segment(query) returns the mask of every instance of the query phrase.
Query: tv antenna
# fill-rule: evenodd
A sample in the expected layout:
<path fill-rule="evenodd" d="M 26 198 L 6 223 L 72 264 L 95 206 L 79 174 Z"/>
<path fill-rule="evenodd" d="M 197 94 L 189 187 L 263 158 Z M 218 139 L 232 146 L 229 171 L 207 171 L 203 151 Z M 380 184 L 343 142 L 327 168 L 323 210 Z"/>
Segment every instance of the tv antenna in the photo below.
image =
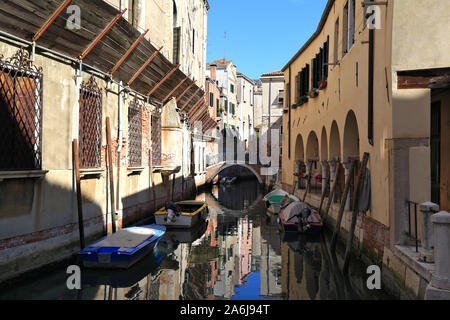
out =
<path fill-rule="evenodd" d="M 225 30 L 224 35 L 224 57 L 226 60 L 226 43 L 227 37 L 227 33 Z"/>

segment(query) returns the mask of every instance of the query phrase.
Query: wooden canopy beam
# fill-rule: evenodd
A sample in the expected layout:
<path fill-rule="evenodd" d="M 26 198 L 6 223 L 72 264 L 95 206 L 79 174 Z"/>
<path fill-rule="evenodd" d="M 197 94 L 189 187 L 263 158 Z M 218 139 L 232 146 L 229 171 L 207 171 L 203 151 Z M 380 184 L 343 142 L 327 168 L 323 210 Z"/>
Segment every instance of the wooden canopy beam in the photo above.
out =
<path fill-rule="evenodd" d="M 191 111 L 199 106 L 199 105 L 202 101 L 203 100 L 205 99 L 203 97 L 199 99 L 194 105 L 191 110 Z"/>
<path fill-rule="evenodd" d="M 216 126 L 217 126 L 217 122 L 213 119 L 211 117 L 212 123 L 209 125 L 208 126 L 206 130 L 209 130 Z"/>
<path fill-rule="evenodd" d="M 190 78 L 191 74 L 187 75 L 171 92 L 163 99 L 162 103 L 164 104 L 172 95 L 173 94 L 178 90 L 180 86 L 184 83 Z"/>
<path fill-rule="evenodd" d="M 163 84 L 173 75 L 173 73 L 179 69 L 181 65 L 179 64 L 171 70 L 150 92 L 146 95 L 150 96 Z"/>
<path fill-rule="evenodd" d="M 34 42 L 38 41 L 38 40 L 43 34 L 50 26 L 54 21 L 62 12 L 69 4 L 71 1 L 72 0 L 67 0 L 63 2 L 59 7 L 53 14 L 39 30 L 35 35 L 32 40 Z"/>
<path fill-rule="evenodd" d="M 209 116 L 209 112 L 208 114 L 207 109 L 205 113 L 205 114 L 198 119 L 196 120 L 202 122 L 202 126 L 203 124 L 203 123 Z"/>
<path fill-rule="evenodd" d="M 188 99 L 188 100 L 181 109 L 182 112 L 191 102 L 195 97 L 197 94 L 201 89 L 200 87 L 199 87 L 192 96 L 192 97 Z"/>
<path fill-rule="evenodd" d="M 120 59 L 113 69 L 112 68 L 111 74 L 114 74 L 123 63 L 126 59 L 134 50 L 144 38 L 145 36 L 149 31 L 149 29 L 147 29 L 133 44 L 128 50 L 124 56 Z"/>
<path fill-rule="evenodd" d="M 203 112 L 205 107 L 207 107 L 206 103 L 204 103 L 195 114 L 193 114 L 191 118 L 194 122 L 195 121 L 197 120 L 200 115 L 201 117 L 202 112 Z"/>
<path fill-rule="evenodd" d="M 163 48 L 163 45 L 159 50 L 155 51 L 152 55 L 147 61 L 134 75 L 127 84 L 129 86 L 134 82 L 145 69 L 156 57 Z"/>
<path fill-rule="evenodd" d="M 203 123 L 203 122 L 206 118 L 208 115 L 207 111 L 206 113 L 204 109 L 202 109 L 202 112 L 200 112 L 195 120 L 195 121 L 199 121 Z"/>
<path fill-rule="evenodd" d="M 193 121 L 200 111 L 203 110 L 204 106 L 205 108 L 205 103 L 202 103 L 195 112 L 189 115 L 189 118 Z"/>
<path fill-rule="evenodd" d="M 204 132 L 208 131 L 214 121 L 212 118 L 209 118 L 203 128 L 203 132 Z"/>
<path fill-rule="evenodd" d="M 108 25 L 103 31 L 89 46 L 80 56 L 79 59 L 82 60 L 86 57 L 101 40 L 108 32 L 117 22 L 124 14 L 127 10 L 127 8 L 125 8 L 122 12 L 116 15 L 115 17 Z"/>
<path fill-rule="evenodd" d="M 195 85 L 196 81 L 195 81 L 189 85 L 185 90 L 177 99 L 177 103 L 184 97 L 191 88 Z"/>
<path fill-rule="evenodd" d="M 204 105 L 205 101 L 204 97 L 202 97 L 194 106 L 188 113 L 188 116 L 192 116 L 194 112 L 195 112 L 202 106 L 202 102 Z"/>

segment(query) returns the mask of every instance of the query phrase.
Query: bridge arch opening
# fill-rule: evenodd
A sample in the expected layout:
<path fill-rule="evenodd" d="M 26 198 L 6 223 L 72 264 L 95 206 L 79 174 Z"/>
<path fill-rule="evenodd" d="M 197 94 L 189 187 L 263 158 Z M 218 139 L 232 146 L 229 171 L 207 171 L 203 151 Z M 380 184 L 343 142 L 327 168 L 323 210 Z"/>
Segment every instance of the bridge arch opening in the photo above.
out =
<path fill-rule="evenodd" d="M 216 177 L 217 177 L 222 173 L 227 170 L 234 167 L 239 167 L 244 168 L 253 174 L 260 184 L 264 183 L 263 179 L 260 173 L 253 168 L 252 166 L 245 163 L 234 162 L 228 163 L 224 162 L 224 163 L 218 165 L 213 168 L 209 168 L 209 170 L 212 170 L 210 176 L 207 180 L 208 184 L 212 183 Z"/>

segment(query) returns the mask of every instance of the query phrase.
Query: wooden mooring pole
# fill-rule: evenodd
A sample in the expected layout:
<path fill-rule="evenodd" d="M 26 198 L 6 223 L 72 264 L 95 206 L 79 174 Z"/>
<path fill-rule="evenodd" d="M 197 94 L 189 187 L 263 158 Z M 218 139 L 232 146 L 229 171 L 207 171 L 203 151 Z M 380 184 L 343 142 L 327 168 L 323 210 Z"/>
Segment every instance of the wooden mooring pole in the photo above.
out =
<path fill-rule="evenodd" d="M 346 203 L 347 203 L 347 199 L 350 189 L 352 177 L 353 177 L 355 169 L 357 162 L 357 160 L 353 160 L 351 164 L 349 175 L 345 185 L 343 196 L 340 206 L 336 223 L 334 232 L 331 240 L 330 249 L 333 250 L 335 249 L 336 245 L 337 238 L 339 234 L 341 226 L 342 219 Z"/>
<path fill-rule="evenodd" d="M 114 234 L 117 230 L 116 223 L 117 214 L 116 216 L 116 211 L 114 189 L 114 179 L 113 166 L 112 149 L 111 130 L 110 123 L 110 119 L 108 116 L 106 119 L 107 149 L 107 153 L 109 172 L 110 190 L 111 212 L 112 231 Z M 121 141 L 118 142 L 121 143 Z"/>
<path fill-rule="evenodd" d="M 84 221 L 83 219 L 82 202 L 81 183 L 80 166 L 80 162 L 78 148 L 78 142 L 76 138 L 73 142 L 73 161 L 75 174 L 76 184 L 77 200 L 78 216 L 80 243 L 81 250 L 85 249 Z"/>
<path fill-rule="evenodd" d="M 349 233 L 349 238 L 348 236 L 347 242 L 344 263 L 343 268 L 343 272 L 347 272 L 348 270 L 350 257 L 353 244 L 354 234 L 355 229 L 359 210 L 359 205 L 360 187 L 363 183 L 365 179 L 366 172 L 366 168 L 368 163 L 369 157 L 369 153 L 365 153 L 361 165 L 359 174 L 357 178 L 357 182 L 355 187 L 353 203 L 353 212 L 351 226 Z"/>
<path fill-rule="evenodd" d="M 332 187 L 330 193 L 327 205 L 322 220 L 324 221 L 327 219 L 330 208 L 333 200 L 337 185 L 338 177 L 338 176 L 340 172 L 340 165 L 338 164 L 337 163 L 336 167 L 334 179 Z"/>
<path fill-rule="evenodd" d="M 307 196 L 310 191 L 311 187 L 312 173 L 312 163 L 309 163 L 308 168 L 308 177 L 307 184 L 304 196 L 302 202 L 305 202 Z"/>
<path fill-rule="evenodd" d="M 324 189 L 323 187 L 319 208 L 319 214 L 322 215 L 322 210 L 323 204 L 325 200 L 325 196 L 326 196 L 328 182 L 330 179 L 328 176 L 326 179 L 322 178 L 322 186 L 324 182 L 326 184 Z"/>

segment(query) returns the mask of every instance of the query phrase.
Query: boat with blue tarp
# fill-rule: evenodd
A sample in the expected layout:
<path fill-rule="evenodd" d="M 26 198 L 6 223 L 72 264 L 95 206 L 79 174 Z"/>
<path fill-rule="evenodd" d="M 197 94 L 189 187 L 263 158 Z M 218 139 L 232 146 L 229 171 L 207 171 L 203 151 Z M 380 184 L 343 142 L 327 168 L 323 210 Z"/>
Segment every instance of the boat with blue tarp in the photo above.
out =
<path fill-rule="evenodd" d="M 102 239 L 83 250 L 79 254 L 84 267 L 91 268 L 128 269 L 142 259 L 157 246 L 158 243 L 166 232 L 165 226 L 153 224 L 154 225 L 148 225 L 123 229 Z"/>

